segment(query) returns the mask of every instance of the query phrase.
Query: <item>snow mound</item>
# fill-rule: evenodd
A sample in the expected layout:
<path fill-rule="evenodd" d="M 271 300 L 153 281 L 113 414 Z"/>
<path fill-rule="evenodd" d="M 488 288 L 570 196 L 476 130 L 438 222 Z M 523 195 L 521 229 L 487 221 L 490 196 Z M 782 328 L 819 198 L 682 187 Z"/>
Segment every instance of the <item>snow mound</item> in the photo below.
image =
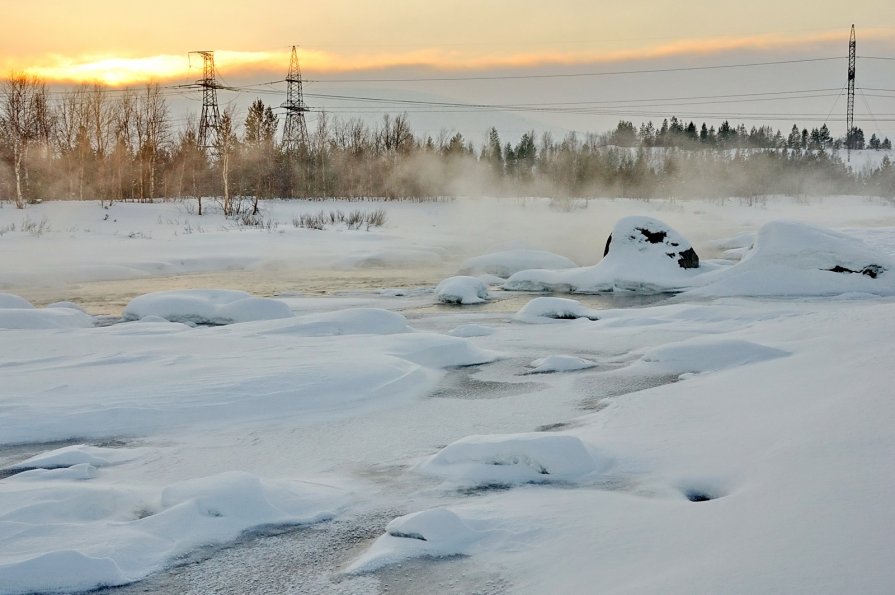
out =
<path fill-rule="evenodd" d="M 62 468 L 54 468 L 50 469 L 40 468 L 23 471 L 14 475 L 10 479 L 13 481 L 32 481 L 87 480 L 96 478 L 98 474 L 97 468 L 92 465 L 85 463 Z"/>
<path fill-rule="evenodd" d="M 736 295 L 761 296 L 810 295 L 817 296 L 861 292 L 883 295 L 895 295 L 895 260 L 890 256 L 879 253 L 857 238 L 835 231 L 793 221 L 773 221 L 760 228 L 756 236 L 754 246 L 737 265 L 706 275 L 702 280 L 702 287 L 693 290 L 692 294 L 717 296 Z"/>
<path fill-rule="evenodd" d="M 30 309 L 35 307 L 30 302 L 16 295 L 7 293 L 0 293 L 0 309 Z"/>
<path fill-rule="evenodd" d="M 577 264 L 565 257 L 547 251 L 527 249 L 517 249 L 486 254 L 469 259 L 462 263 L 459 271 L 460 275 L 470 275 L 491 274 L 504 279 L 522 270 L 533 269 L 561 269 L 576 268 Z"/>
<path fill-rule="evenodd" d="M 511 276 L 504 285 L 504 289 L 522 291 L 557 291 L 587 293 L 615 291 L 635 291 L 643 293 L 656 293 L 678 291 L 690 285 L 690 280 L 698 274 L 700 267 L 699 258 L 688 241 L 670 226 L 650 217 L 633 216 L 623 218 L 617 222 L 607 242 L 603 259 L 597 265 L 560 271 L 536 269 L 521 271 Z"/>
<path fill-rule="evenodd" d="M 54 308 L 35 309 L 30 304 L 26 307 L 16 308 L 0 308 L 0 329 L 13 330 L 40 330 L 86 328 L 94 327 L 95 322 L 94 318 L 79 310 L 68 308 Z"/>
<path fill-rule="evenodd" d="M 489 296 L 487 288 L 483 281 L 475 277 L 465 276 L 456 276 L 444 280 L 438 284 L 435 290 L 436 299 L 440 302 L 448 304 L 456 304 L 461 305 L 482 303 L 488 300 Z"/>
<path fill-rule="evenodd" d="M 735 339 L 705 339 L 699 338 L 653 348 L 645 352 L 641 360 L 641 365 L 645 365 L 664 374 L 678 374 L 711 372 L 787 356 L 787 352 L 748 341 Z"/>
<path fill-rule="evenodd" d="M 138 459 L 147 453 L 149 449 L 141 448 L 115 448 L 99 447 L 81 444 L 61 448 L 37 455 L 10 467 L 10 469 L 53 469 L 84 464 L 88 464 L 94 467 L 103 467 L 120 464 Z"/>
<path fill-rule="evenodd" d="M 60 482 L 35 484 L 23 481 L 3 482 L 0 486 L 0 517 L 9 529 L 0 543 L 0 590 L 4 593 L 69 592 L 124 584 L 138 580 L 197 547 L 231 541 L 247 530 L 264 525 L 313 523 L 330 518 L 347 503 L 344 492 L 327 486 L 296 481 L 266 480 L 248 473 L 233 471 L 171 484 L 159 492 L 126 490 L 92 482 Z"/>
<path fill-rule="evenodd" d="M 553 355 L 532 361 L 529 365 L 532 369 L 528 373 L 533 374 L 574 371 L 591 368 L 595 366 L 595 362 L 586 359 L 568 355 Z"/>
<path fill-rule="evenodd" d="M 540 297 L 531 300 L 516 313 L 514 320 L 530 323 L 541 323 L 582 318 L 592 320 L 598 320 L 598 311 L 584 307 L 579 301 L 565 298 L 545 297 Z"/>
<path fill-rule="evenodd" d="M 424 556 L 435 557 L 452 556 L 466 553 L 471 545 L 487 533 L 474 530 L 457 514 L 445 508 L 435 508 L 414 513 L 399 517 L 388 523 L 385 534 L 378 538 L 363 555 L 348 568 L 348 573 L 370 572 L 383 566 L 396 563 L 406 559 Z"/>
<path fill-rule="evenodd" d="M 579 438 L 568 435 L 548 433 L 528 433 L 504 435 L 475 435 L 466 437 L 449 445 L 420 465 L 419 470 L 424 473 L 466 484 L 479 485 L 509 485 L 563 481 L 576 481 L 602 470 L 607 466 L 607 462 L 595 456 Z"/>
<path fill-rule="evenodd" d="M 303 316 L 278 325 L 266 332 L 273 334 L 284 334 L 310 337 L 348 335 L 362 335 L 366 334 L 379 335 L 406 333 L 412 331 L 403 315 L 387 310 L 375 308 L 353 308 L 332 312 Z"/>
<path fill-rule="evenodd" d="M 450 336 L 467 338 L 470 337 L 487 336 L 495 333 L 495 329 L 486 325 L 472 324 L 465 324 L 457 327 L 448 332 Z"/>
<path fill-rule="evenodd" d="M 396 336 L 391 344 L 384 349 L 386 353 L 416 364 L 432 368 L 462 367 L 493 362 L 498 358 L 495 353 L 477 347 L 466 339 L 431 333 L 417 333 Z"/>
<path fill-rule="evenodd" d="M 186 290 L 157 292 L 139 296 L 131 301 L 126 307 L 123 315 L 126 321 L 138 320 L 151 315 L 158 316 L 172 322 L 220 325 L 252 321 L 288 318 L 293 316 L 291 309 L 282 301 L 266 298 L 259 298 L 242 291 L 214 289 Z"/>
<path fill-rule="evenodd" d="M 74 550 L 59 550 L 38 555 L 16 563 L 0 564 L 0 584 L 5 594 L 45 593 L 80 591 L 92 590 L 99 587 L 120 585 L 129 582 L 113 559 L 109 557 L 93 557 Z"/>
<path fill-rule="evenodd" d="M 55 302 L 47 305 L 46 308 L 64 308 L 76 310 L 81 312 L 85 311 L 78 304 L 68 301 L 62 301 L 58 302 Z"/>

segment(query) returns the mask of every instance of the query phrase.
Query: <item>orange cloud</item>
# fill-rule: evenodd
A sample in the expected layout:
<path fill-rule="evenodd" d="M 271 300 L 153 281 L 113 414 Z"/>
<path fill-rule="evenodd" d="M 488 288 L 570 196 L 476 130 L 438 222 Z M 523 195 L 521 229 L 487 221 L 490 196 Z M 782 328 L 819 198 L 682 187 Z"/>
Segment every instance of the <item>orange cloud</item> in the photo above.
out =
<path fill-rule="evenodd" d="M 299 51 L 302 68 L 314 76 L 350 72 L 377 70 L 391 67 L 414 66 L 456 71 L 622 62 L 660 59 L 681 56 L 704 56 L 740 50 L 765 51 L 801 49 L 813 45 L 831 47 L 838 42 L 844 56 L 847 37 L 843 30 L 800 36 L 769 35 L 699 39 L 684 39 L 665 44 L 615 51 L 589 50 L 561 50 L 542 52 L 514 52 L 484 53 L 472 50 L 450 50 L 439 48 L 422 48 L 396 52 L 360 52 L 348 54 L 306 49 Z M 151 80 L 164 81 L 182 80 L 192 82 L 202 76 L 201 57 L 183 55 L 160 55 L 147 57 L 93 56 L 75 57 L 49 56 L 42 64 L 19 69 L 50 82 L 65 83 L 100 83 L 111 86 L 137 84 Z M 288 51 L 265 51 L 243 52 L 221 50 L 215 52 L 216 68 L 223 77 L 263 73 L 277 79 L 285 75 L 289 60 Z M 895 28 L 862 29 L 860 39 L 892 39 Z"/>

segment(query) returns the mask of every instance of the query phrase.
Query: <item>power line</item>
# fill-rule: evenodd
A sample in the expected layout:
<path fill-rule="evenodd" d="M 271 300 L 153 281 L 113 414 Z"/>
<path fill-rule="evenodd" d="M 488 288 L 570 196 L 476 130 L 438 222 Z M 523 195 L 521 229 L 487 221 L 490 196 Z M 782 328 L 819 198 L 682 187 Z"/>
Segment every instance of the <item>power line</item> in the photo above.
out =
<path fill-rule="evenodd" d="M 617 71 L 600 71 L 592 72 L 518 75 L 502 75 L 451 77 L 428 77 L 364 79 L 310 79 L 306 82 L 325 83 L 378 83 L 387 82 L 391 83 L 406 82 L 449 82 L 495 80 L 543 79 L 591 77 L 674 72 L 711 70 L 778 65 L 839 60 L 845 59 L 841 56 L 831 57 L 811 58 L 775 61 L 730 64 L 631 70 Z"/>

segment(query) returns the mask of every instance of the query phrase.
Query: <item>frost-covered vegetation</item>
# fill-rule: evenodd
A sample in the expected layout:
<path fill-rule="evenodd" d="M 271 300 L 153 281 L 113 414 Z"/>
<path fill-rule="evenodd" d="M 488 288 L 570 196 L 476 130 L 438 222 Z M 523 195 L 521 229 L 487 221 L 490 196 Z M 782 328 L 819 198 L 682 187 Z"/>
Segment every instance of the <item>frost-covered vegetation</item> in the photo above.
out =
<path fill-rule="evenodd" d="M 717 129 L 671 117 L 660 124 L 621 122 L 613 132 L 569 133 L 561 139 L 531 130 L 517 139 L 502 139 L 495 127 L 483 132 L 484 142 L 447 131 L 434 137 L 413 131 L 405 115 L 385 115 L 377 126 L 358 119 L 339 119 L 321 113 L 306 145 L 288 150 L 279 142 L 279 117 L 259 99 L 253 103 L 244 117 L 228 109 L 222 114 L 213 151 L 207 154 L 198 146 L 197 121 L 177 124 L 158 85 L 113 94 L 101 86 L 81 87 L 51 97 L 42 82 L 22 75 L 6 79 L 0 113 L 0 199 L 15 200 L 20 207 L 28 201 L 58 199 L 150 200 L 177 197 L 218 197 L 226 214 L 257 213 L 258 199 L 269 197 L 307 197 L 432 199 L 447 196 L 535 195 L 561 197 L 600 196 L 651 197 L 655 196 L 720 197 L 777 194 L 848 194 L 892 196 L 895 191 L 895 165 L 891 164 L 889 139 L 873 136 L 865 143 L 863 130 L 856 129 L 846 138 L 835 139 L 825 125 L 809 131 L 794 125 L 788 136 L 767 126 L 750 128 L 725 121 Z M 845 146 L 881 156 L 853 166 L 841 158 Z"/>

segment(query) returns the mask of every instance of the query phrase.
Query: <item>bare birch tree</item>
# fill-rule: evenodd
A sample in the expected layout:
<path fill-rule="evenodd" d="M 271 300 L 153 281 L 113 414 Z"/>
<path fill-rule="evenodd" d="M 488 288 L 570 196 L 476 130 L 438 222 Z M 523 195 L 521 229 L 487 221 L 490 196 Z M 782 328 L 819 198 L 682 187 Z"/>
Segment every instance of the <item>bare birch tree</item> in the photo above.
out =
<path fill-rule="evenodd" d="M 25 165 L 30 146 L 45 136 L 48 137 L 49 119 L 46 89 L 44 83 L 37 78 L 20 73 L 13 73 L 3 83 L 3 92 L 2 113 L 0 113 L 0 126 L 11 148 L 16 189 L 16 208 L 23 209 L 25 205 L 23 182 L 26 176 Z"/>

